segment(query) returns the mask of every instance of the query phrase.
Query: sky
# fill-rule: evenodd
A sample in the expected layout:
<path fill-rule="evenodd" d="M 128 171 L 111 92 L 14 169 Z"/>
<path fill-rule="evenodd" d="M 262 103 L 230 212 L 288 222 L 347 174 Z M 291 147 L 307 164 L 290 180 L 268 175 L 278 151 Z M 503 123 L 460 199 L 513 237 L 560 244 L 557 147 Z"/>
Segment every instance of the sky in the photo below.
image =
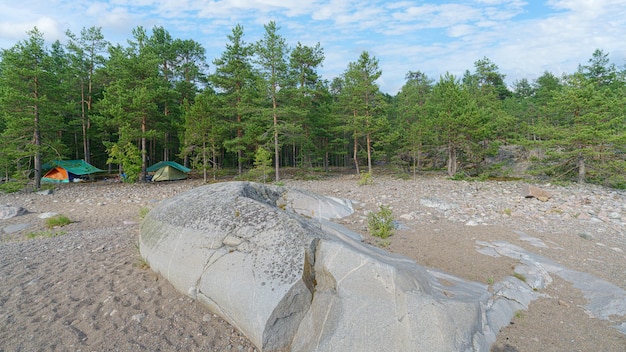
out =
<path fill-rule="evenodd" d="M 325 53 L 325 61 L 319 71 L 324 79 L 331 80 L 344 72 L 350 62 L 356 62 L 363 50 L 378 59 L 382 75 L 377 82 L 383 92 L 395 95 L 401 88 L 409 71 L 421 71 L 436 81 L 447 72 L 461 77 L 466 70 L 474 71 L 474 62 L 486 57 L 498 66 L 508 85 L 525 78 L 532 81 L 547 71 L 557 75 L 575 72 L 580 64 L 586 64 L 596 49 L 602 49 L 619 69 L 626 65 L 626 0 L 551 0 L 547 1 L 495 0 L 442 1 L 324 0 L 26 0 L 12 1 L 2 0 L 0 7 L 0 48 L 7 49 L 27 38 L 26 32 L 37 26 L 49 45 L 56 40 L 66 42 L 65 30 L 79 34 L 82 28 L 101 27 L 106 40 L 112 43 L 125 45 L 132 36 L 132 29 L 141 25 L 149 31 L 156 26 L 162 26 L 175 38 L 195 40 L 205 48 L 209 64 L 223 52 L 233 28 L 240 23 L 244 28 L 244 40 L 251 44 L 262 38 L 265 24 L 273 20 L 280 28 L 279 32 L 293 48 L 298 42 L 312 47 L 319 42 Z"/>

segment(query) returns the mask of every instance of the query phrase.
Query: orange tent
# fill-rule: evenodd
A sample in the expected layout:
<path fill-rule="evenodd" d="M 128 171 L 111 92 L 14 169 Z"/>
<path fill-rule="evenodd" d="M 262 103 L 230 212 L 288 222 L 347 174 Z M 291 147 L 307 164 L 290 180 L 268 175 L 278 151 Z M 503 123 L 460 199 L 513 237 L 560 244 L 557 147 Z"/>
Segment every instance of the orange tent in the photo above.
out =
<path fill-rule="evenodd" d="M 47 172 L 44 176 L 44 178 L 49 179 L 50 182 L 68 182 L 69 178 L 68 171 L 65 169 L 57 166 Z"/>
<path fill-rule="evenodd" d="M 103 170 L 97 168 L 87 163 L 83 160 L 55 160 L 41 166 L 43 170 L 49 170 L 41 179 L 42 182 L 62 183 L 73 182 L 74 180 L 83 176 L 98 172 L 102 172 Z"/>

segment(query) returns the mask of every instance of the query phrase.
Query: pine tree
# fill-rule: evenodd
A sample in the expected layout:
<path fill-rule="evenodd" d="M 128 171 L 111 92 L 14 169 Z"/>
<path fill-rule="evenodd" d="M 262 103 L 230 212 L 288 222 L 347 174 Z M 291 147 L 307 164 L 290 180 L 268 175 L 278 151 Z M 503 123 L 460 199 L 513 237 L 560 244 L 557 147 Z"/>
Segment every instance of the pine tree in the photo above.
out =
<path fill-rule="evenodd" d="M 272 132 L 273 136 L 274 152 L 275 178 L 276 183 L 280 180 L 280 154 L 279 131 L 279 118 L 282 108 L 279 103 L 279 92 L 282 87 L 287 86 L 287 59 L 290 50 L 287 45 L 285 38 L 278 34 L 279 28 L 274 21 L 270 21 L 268 24 L 264 25 L 265 31 L 264 37 L 256 43 L 255 50 L 258 65 L 262 76 L 264 80 L 265 91 L 271 102 L 271 108 L 270 108 L 273 124 Z"/>
<path fill-rule="evenodd" d="M 0 64 L 0 105 L 4 107 L 2 111 L 5 123 L 5 128 L 3 132 L 2 159 L 10 159 L 18 166 L 18 170 L 34 170 L 34 189 L 39 189 L 41 184 L 42 170 L 42 157 L 46 152 L 47 141 L 44 127 L 55 114 L 47 95 L 55 89 L 54 77 L 50 74 L 51 64 L 50 54 L 44 44 L 43 33 L 36 28 L 28 32 L 29 38 L 18 43 L 10 49 L 2 50 L 1 54 L 2 60 Z M 32 168 L 29 166 L 31 159 L 33 163 Z"/>

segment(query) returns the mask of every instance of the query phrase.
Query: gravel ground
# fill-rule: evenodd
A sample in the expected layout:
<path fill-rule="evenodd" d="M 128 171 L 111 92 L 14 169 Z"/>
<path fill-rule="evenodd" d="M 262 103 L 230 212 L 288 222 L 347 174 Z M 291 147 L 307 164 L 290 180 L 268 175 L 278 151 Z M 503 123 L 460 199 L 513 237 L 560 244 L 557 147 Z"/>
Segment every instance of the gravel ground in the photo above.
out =
<path fill-rule="evenodd" d="M 164 280 L 145 268 L 136 248 L 141 213 L 162 200 L 200 185 L 196 180 L 181 182 L 129 185 L 107 182 L 61 185 L 51 194 L 24 193 L 0 195 L 0 203 L 23 207 L 28 213 L 0 222 L 0 351 L 254 351 L 255 347 L 239 332 L 196 302 L 177 292 Z M 316 181 L 284 180 L 285 186 L 303 188 L 327 195 L 351 199 L 356 202 L 355 214 L 338 222 L 365 235 L 365 241 L 411 258 L 422 265 L 442 270 L 466 279 L 492 284 L 511 274 L 518 260 L 505 257 L 494 258 L 478 252 L 477 241 L 506 241 L 552 260 L 567 268 L 588 273 L 626 290 L 626 239 L 624 221 L 626 217 L 626 196 L 624 192 L 593 186 L 536 184 L 553 196 L 546 202 L 523 197 L 525 182 L 477 182 L 451 181 L 441 177 L 421 177 L 416 180 L 402 180 L 386 177 L 375 178 L 373 185 L 360 186 L 354 176 L 338 176 Z M 588 300 L 569 282 L 554 276 L 554 282 L 540 292 L 545 295 L 532 303 L 527 311 L 519 312 L 499 335 L 491 351 L 626 351 L 626 336 L 613 327 L 626 321 L 626 316 L 612 316 L 610 320 L 595 319 L 586 307 Z M 384 242 L 367 234 L 367 214 L 381 205 L 390 207 L 399 226 L 394 235 Z M 62 228 L 47 230 L 40 215 L 51 212 L 65 215 L 75 222 Z M 546 247 L 536 247 L 529 238 L 540 240 Z M 43 235 L 29 239 L 28 234 Z"/>

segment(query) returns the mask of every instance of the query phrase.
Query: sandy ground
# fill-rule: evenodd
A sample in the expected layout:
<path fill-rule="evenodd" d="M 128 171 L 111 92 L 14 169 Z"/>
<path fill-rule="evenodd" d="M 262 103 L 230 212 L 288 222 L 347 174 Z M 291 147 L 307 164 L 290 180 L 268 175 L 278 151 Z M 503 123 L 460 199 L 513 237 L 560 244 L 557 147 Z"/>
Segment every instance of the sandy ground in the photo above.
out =
<path fill-rule="evenodd" d="M 0 204 L 22 205 L 29 213 L 0 222 L 2 229 L 26 228 L 10 233 L 0 232 L 0 352 L 9 351 L 255 351 L 255 347 L 240 333 L 201 305 L 173 289 L 171 285 L 145 267 L 137 248 L 141 212 L 176 194 L 200 185 L 198 180 L 168 183 L 129 185 L 102 182 L 58 186 L 51 195 L 28 193 L 0 195 Z M 477 184 L 427 177 L 416 180 L 377 179 L 373 185 L 359 186 L 355 177 L 342 176 L 318 181 L 284 180 L 287 186 L 309 189 L 324 194 L 358 200 L 355 214 L 339 222 L 361 233 L 366 233 L 366 214 L 382 204 L 391 206 L 403 225 L 390 239 L 386 249 L 408 256 L 422 265 L 439 269 L 469 280 L 490 284 L 512 274 L 517 260 L 502 257 L 494 258 L 476 252 L 476 241 L 505 240 L 552 259 L 569 268 L 589 273 L 626 289 L 626 242 L 620 224 L 608 226 L 606 231 L 597 231 L 593 222 L 580 222 L 576 219 L 538 215 L 543 204 L 527 203 L 518 196 L 522 183 L 489 182 Z M 626 336 L 610 326 L 625 321 L 626 317 L 615 317 L 611 323 L 591 317 L 586 310 L 584 296 L 568 282 L 555 277 L 555 281 L 543 291 L 544 296 L 531 304 L 529 310 L 520 312 L 500 334 L 491 351 L 626 351 Z M 455 214 L 420 208 L 419 199 L 435 196 L 462 204 Z M 39 214 L 53 212 L 66 215 L 75 222 L 61 228 L 47 230 Z M 604 196 L 617 197 L 609 190 L 592 188 L 585 202 L 603 202 Z M 537 248 L 520 239 L 519 231 L 548 243 L 548 248 Z M 481 223 L 476 227 L 458 219 L 464 214 L 476 215 L 473 209 L 488 209 L 478 213 Z M 556 190 L 573 198 L 580 189 L 573 187 Z M 54 237 L 27 238 L 32 233 L 59 235 Z M 366 242 L 381 246 L 379 240 L 365 234 Z M 592 240 L 580 236 L 586 230 L 592 234 Z M 614 203 L 618 204 L 626 198 L 620 193 Z M 471 199 L 459 197 L 472 193 Z"/>

